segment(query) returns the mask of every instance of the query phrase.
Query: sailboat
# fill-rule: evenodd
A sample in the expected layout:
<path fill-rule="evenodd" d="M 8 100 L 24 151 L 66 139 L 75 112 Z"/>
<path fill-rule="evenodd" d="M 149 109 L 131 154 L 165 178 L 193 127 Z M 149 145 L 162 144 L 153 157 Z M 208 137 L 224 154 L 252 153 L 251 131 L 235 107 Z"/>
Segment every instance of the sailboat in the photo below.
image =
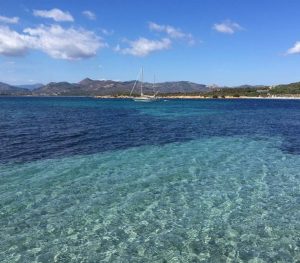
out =
<path fill-rule="evenodd" d="M 139 74 L 140 76 L 141 74 L 140 85 L 141 92 L 139 97 L 134 97 L 133 100 L 139 102 L 149 102 L 156 101 L 159 99 L 156 96 L 158 92 L 157 92 L 153 95 L 145 95 L 143 92 L 143 77 L 144 73 L 143 68 L 142 68 Z M 130 93 L 130 97 L 131 96 L 138 82 L 139 75 L 137 79 L 138 80 L 136 80 L 132 89 Z M 153 89 L 155 85 L 153 82 Z"/>

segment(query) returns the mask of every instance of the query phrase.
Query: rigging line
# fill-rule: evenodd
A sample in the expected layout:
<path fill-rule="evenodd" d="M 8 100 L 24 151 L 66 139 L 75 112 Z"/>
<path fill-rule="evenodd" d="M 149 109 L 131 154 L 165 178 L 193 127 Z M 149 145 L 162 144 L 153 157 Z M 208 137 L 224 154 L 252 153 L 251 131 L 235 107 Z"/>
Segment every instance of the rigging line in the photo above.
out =
<path fill-rule="evenodd" d="M 134 89 L 138 81 L 138 79 L 141 73 L 141 70 L 140 70 L 137 76 L 136 80 L 130 93 L 130 97 L 131 96 Z"/>

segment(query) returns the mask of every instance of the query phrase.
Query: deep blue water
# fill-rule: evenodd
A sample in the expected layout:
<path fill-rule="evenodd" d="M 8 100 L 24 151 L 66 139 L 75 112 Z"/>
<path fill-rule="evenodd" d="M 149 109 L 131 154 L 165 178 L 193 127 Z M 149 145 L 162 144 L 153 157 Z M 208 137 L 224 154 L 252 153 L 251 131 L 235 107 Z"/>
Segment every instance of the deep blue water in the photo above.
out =
<path fill-rule="evenodd" d="M 141 103 L 120 99 L 0 97 L 0 262 L 221 262 L 300 262 L 300 100 L 163 100 L 153 103 Z"/>
<path fill-rule="evenodd" d="M 167 143 L 188 141 L 199 138 L 219 136 L 249 136 L 258 138 L 280 136 L 282 139 L 281 150 L 291 154 L 300 154 L 300 101 L 296 100 L 173 100 L 138 104 L 129 100 L 118 100 L 114 99 L 100 100 L 85 98 L 22 98 L 0 98 L 0 134 L 1 138 L 0 151 L 0 159 L 1 163 L 31 161 L 39 159 L 94 153 L 145 145 L 163 145 Z"/>

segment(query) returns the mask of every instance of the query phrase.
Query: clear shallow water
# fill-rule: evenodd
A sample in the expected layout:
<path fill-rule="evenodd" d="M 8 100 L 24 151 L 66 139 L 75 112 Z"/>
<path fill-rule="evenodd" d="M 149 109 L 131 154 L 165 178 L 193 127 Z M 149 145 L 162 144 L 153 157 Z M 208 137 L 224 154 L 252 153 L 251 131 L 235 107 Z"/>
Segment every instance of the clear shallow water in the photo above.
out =
<path fill-rule="evenodd" d="M 299 147 L 300 119 L 300 101 L 172 101 L 146 104 L 127 101 L 59 98 L 55 99 L 15 98 L 0 99 L 1 162 L 0 169 L 0 259 L 5 262 L 223 262 L 296 262 L 300 260 L 299 244 L 300 236 L 300 151 Z"/>

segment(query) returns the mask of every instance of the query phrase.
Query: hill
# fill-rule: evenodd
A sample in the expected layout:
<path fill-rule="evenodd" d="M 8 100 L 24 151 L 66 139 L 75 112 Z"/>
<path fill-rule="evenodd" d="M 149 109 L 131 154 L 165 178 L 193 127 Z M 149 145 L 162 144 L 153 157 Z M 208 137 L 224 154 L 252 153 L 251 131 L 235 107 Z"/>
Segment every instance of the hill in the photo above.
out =
<path fill-rule="evenodd" d="M 243 85 L 235 87 L 227 87 L 209 86 L 202 84 L 195 83 L 187 81 L 176 81 L 172 82 L 168 82 L 156 83 L 154 88 L 152 83 L 143 83 L 143 90 L 144 94 L 153 94 L 158 91 L 160 95 L 164 96 L 183 95 L 200 95 L 208 97 L 238 97 L 242 96 L 251 97 L 288 96 L 300 96 L 300 82 L 293 83 L 274 86 L 267 86 L 259 85 L 255 86 L 247 85 Z M 26 96 L 30 95 L 35 96 L 112 96 L 129 95 L 135 82 L 136 81 L 91 80 L 93 79 L 86 78 L 77 83 L 61 82 L 51 82 L 47 85 L 37 84 L 43 86 L 31 86 L 26 85 L 19 87 L 0 82 L 0 95 L 15 96 Z M 140 83 L 138 83 L 132 95 L 136 96 L 140 94 Z"/>
<path fill-rule="evenodd" d="M 0 95 L 4 96 L 5 95 L 16 95 L 20 96 L 21 95 L 30 95 L 31 93 L 30 91 L 26 89 L 13 86 L 10 85 L 2 82 L 0 82 Z"/>
<path fill-rule="evenodd" d="M 78 83 L 58 82 L 54 83 L 54 82 L 48 84 L 42 87 L 32 91 L 32 95 L 46 96 L 44 95 L 51 96 L 108 96 L 129 95 L 131 91 L 135 81 L 124 81 L 124 82 L 108 80 L 94 80 L 87 78 Z M 177 82 L 171 82 L 157 83 L 154 88 L 152 83 L 143 83 L 143 90 L 145 94 L 152 94 L 158 90 L 160 94 L 171 93 L 196 93 L 206 92 L 210 90 L 206 85 L 194 83 L 186 81 L 181 81 Z M 139 83 L 133 92 L 134 96 L 140 94 Z"/>
<path fill-rule="evenodd" d="M 36 84 L 32 84 L 18 85 L 16 87 L 22 88 L 30 90 L 33 90 L 41 87 L 45 84 L 37 83 Z"/>

